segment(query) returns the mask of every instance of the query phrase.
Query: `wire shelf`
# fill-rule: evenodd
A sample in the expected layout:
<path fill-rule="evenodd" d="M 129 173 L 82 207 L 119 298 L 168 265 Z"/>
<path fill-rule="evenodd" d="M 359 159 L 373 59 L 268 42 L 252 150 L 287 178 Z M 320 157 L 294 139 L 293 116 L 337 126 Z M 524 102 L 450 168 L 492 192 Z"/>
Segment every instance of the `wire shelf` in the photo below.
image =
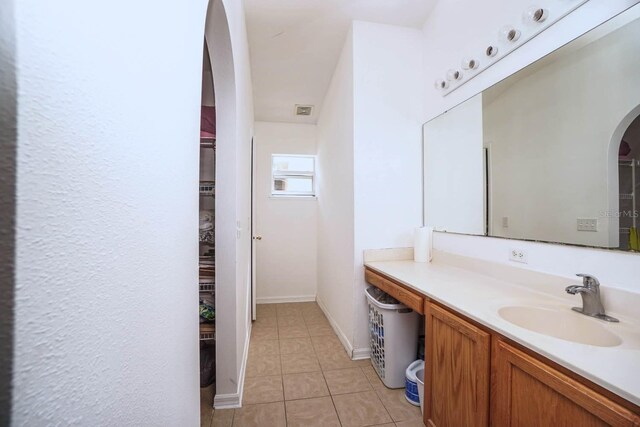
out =
<path fill-rule="evenodd" d="M 215 279 L 210 277 L 204 277 L 199 279 L 199 291 L 202 292 L 209 292 L 214 293 L 215 291 Z"/>
<path fill-rule="evenodd" d="M 215 340 L 215 324 L 209 323 L 202 323 L 204 324 L 200 324 L 200 329 L 199 333 L 200 337 L 200 341 Z"/>
<path fill-rule="evenodd" d="M 200 147 L 203 148 L 211 148 L 215 150 L 216 148 L 216 139 L 214 138 L 206 137 L 202 137 L 200 140 Z"/>
<path fill-rule="evenodd" d="M 215 196 L 215 181 L 201 181 L 199 185 L 199 191 L 201 196 Z"/>

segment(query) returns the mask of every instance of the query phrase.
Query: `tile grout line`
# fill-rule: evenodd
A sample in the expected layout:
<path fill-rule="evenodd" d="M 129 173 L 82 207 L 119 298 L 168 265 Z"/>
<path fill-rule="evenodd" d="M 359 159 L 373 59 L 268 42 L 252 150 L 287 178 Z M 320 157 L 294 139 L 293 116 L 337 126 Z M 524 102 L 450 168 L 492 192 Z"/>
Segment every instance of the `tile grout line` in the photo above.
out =
<path fill-rule="evenodd" d="M 329 388 L 325 373 L 326 371 L 337 370 L 335 369 L 325 369 L 320 362 L 320 353 L 323 349 L 317 349 L 314 345 L 314 341 L 312 337 L 303 311 L 298 311 L 302 316 L 303 324 L 307 333 L 307 337 L 296 337 L 288 339 L 308 339 L 311 345 L 312 354 L 318 362 L 320 372 L 328 393 L 328 397 L 330 398 L 339 423 L 342 427 L 343 423 L 337 410 L 334 398 Z M 291 401 L 306 400 L 311 399 L 320 398 L 323 396 L 313 397 L 308 397 L 300 399 L 287 399 L 284 390 L 284 374 L 281 347 L 281 340 L 283 339 L 280 334 L 280 327 L 277 319 L 287 317 L 281 313 L 279 317 L 277 307 L 275 311 L 277 337 L 278 357 L 280 364 L 280 379 L 282 384 L 283 402 L 285 414 L 285 424 L 288 425 L 286 405 L 286 402 Z M 366 374 L 363 366 L 357 366 L 361 374 L 364 375 L 374 394 L 382 402 L 380 397 L 371 380 Z M 383 402 L 382 406 L 392 423 L 396 423 Z M 318 335 L 317 337 L 329 336 L 332 337 L 337 335 L 332 331 L 333 333 L 328 335 L 324 334 Z M 306 374 L 316 372 L 308 371 L 310 372 L 293 373 L 296 374 Z M 235 421 L 235 410 L 232 419 L 232 426 Z M 357 394 L 351 393 L 340 394 L 340 396 L 348 394 Z M 294 352 L 290 354 L 299 353 L 304 352 Z M 339 369 L 350 369 L 348 368 L 336 368 Z M 323 315 L 325 321 L 327 317 Z"/>

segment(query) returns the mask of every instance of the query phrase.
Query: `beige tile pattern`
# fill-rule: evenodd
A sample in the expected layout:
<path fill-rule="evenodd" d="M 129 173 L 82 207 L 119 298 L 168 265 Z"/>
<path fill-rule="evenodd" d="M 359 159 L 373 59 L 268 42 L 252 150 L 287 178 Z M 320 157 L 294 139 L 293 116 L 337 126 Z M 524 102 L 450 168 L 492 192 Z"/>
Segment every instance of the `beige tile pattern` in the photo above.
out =
<path fill-rule="evenodd" d="M 233 410 L 214 410 L 212 419 L 205 410 L 203 421 L 208 426 L 223 427 L 336 426 L 390 426 L 415 427 L 422 426 L 420 410 L 407 402 L 404 396 L 404 390 L 390 390 L 385 387 L 368 360 L 351 360 L 323 312 L 315 302 L 257 305 L 257 319 L 253 324 L 245 379 L 243 408 Z"/>
<path fill-rule="evenodd" d="M 316 398 L 301 400 L 286 401 L 286 415 L 288 427 L 341 427 L 331 398 L 329 397 Z"/>
<path fill-rule="evenodd" d="M 277 403 L 272 403 L 249 405 L 243 405 L 243 407 L 235 410 L 233 421 L 233 426 L 240 427 L 286 427 L 285 411 L 284 402 L 275 402 Z"/>
<path fill-rule="evenodd" d="M 369 381 L 374 390 L 382 389 L 386 389 L 382 381 L 377 374 L 372 366 L 366 366 L 361 368 L 363 372 Z"/>
<path fill-rule="evenodd" d="M 249 354 L 266 355 L 280 354 L 280 341 L 276 339 L 272 340 L 251 340 L 249 347 Z"/>
<path fill-rule="evenodd" d="M 342 426 L 347 427 L 357 427 L 388 423 L 392 420 L 374 391 L 368 392 L 345 394 L 332 397 L 336 409 Z"/>
<path fill-rule="evenodd" d="M 305 353 L 314 353 L 314 351 L 310 337 L 302 337 L 304 338 L 299 338 L 283 339 L 279 340 L 280 346 L 280 354 Z"/>
<path fill-rule="evenodd" d="M 330 370 L 324 371 L 324 375 L 331 394 L 334 395 L 367 391 L 371 391 L 372 388 L 368 380 L 360 368 L 348 368 L 346 369 Z"/>
<path fill-rule="evenodd" d="M 253 340 L 257 340 L 264 339 L 271 340 L 278 339 L 278 326 L 258 326 L 252 327 L 251 338 Z"/>
<path fill-rule="evenodd" d="M 405 398 L 404 389 L 391 390 L 384 387 L 375 391 L 382 402 L 385 408 L 395 423 L 396 422 L 416 419 L 420 419 L 422 415 L 419 407 L 409 404 Z"/>
<path fill-rule="evenodd" d="M 255 377 L 246 378 L 243 400 L 243 404 L 247 404 L 270 403 L 284 400 L 283 389 L 282 376 L 278 375 L 273 376 Z"/>
<path fill-rule="evenodd" d="M 322 372 L 308 372 L 310 373 L 287 374 L 283 375 L 284 393 L 286 400 L 306 399 L 309 398 L 327 396 L 330 394 Z"/>
<path fill-rule="evenodd" d="M 247 366 L 245 376 L 249 377 L 278 375 L 282 374 L 279 354 L 250 354 L 248 357 Z"/>
<path fill-rule="evenodd" d="M 283 374 L 309 372 L 320 371 L 320 366 L 315 354 L 311 352 L 312 353 L 303 353 L 281 354 L 282 370 Z"/>
<path fill-rule="evenodd" d="M 289 339 L 294 338 L 309 337 L 309 333 L 307 327 L 304 325 L 297 324 L 299 325 L 287 326 L 278 326 L 279 339 Z"/>
<path fill-rule="evenodd" d="M 234 409 L 225 409 L 219 410 L 219 409 L 214 411 L 211 427 L 232 427 L 233 420 L 235 411 Z"/>

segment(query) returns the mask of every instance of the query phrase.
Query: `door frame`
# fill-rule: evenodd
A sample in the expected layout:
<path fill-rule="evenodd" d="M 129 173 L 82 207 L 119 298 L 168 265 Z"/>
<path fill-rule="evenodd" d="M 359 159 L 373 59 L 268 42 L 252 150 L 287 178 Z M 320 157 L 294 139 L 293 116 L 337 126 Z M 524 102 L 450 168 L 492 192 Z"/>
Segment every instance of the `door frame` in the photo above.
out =
<path fill-rule="evenodd" d="M 256 308 L 257 303 L 256 301 L 257 297 L 256 260 L 255 222 L 255 192 L 254 188 L 255 182 L 255 168 L 254 161 L 255 163 L 254 137 L 251 141 L 250 155 L 251 159 L 250 164 L 251 171 L 250 172 L 250 189 L 251 193 L 250 198 L 251 199 L 250 203 L 251 205 L 250 210 L 251 218 L 250 225 L 251 247 L 251 288 L 250 292 L 251 296 L 251 320 L 255 321 L 257 317 Z"/>

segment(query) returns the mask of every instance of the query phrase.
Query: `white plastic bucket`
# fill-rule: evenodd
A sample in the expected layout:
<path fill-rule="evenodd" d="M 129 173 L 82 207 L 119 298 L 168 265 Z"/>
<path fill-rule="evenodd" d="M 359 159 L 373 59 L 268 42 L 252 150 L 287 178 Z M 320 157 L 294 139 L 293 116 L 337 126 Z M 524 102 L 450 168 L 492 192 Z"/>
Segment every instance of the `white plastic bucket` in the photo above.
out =
<path fill-rule="evenodd" d="M 419 406 L 420 404 L 419 392 L 417 380 L 417 372 L 424 369 L 424 361 L 419 359 L 410 364 L 406 370 L 405 391 L 405 397 L 407 401 L 415 406 Z"/>
<path fill-rule="evenodd" d="M 416 379 L 418 388 L 419 400 L 420 404 L 421 412 L 424 413 L 424 366 L 423 368 L 417 371 L 416 372 Z"/>

